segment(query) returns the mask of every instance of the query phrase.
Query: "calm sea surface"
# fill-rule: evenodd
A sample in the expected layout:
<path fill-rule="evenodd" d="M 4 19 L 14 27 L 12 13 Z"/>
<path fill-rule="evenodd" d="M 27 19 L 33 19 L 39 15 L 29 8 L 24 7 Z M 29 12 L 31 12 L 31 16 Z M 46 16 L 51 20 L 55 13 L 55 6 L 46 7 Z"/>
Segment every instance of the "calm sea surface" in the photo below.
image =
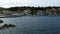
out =
<path fill-rule="evenodd" d="M 60 16 L 48 17 L 49 16 L 42 17 L 44 16 L 40 17 L 36 16 L 38 17 L 34 17 L 30 16 L 32 17 L 28 16 L 24 16 L 22 17 L 10 18 L 0 18 L 0 20 L 3 20 L 4 22 L 5 23 L 1 23 L 0 26 L 4 24 L 12 24 L 16 25 L 16 27 L 8 28 L 1 30 L 0 29 L 0 34 L 60 34 Z"/>

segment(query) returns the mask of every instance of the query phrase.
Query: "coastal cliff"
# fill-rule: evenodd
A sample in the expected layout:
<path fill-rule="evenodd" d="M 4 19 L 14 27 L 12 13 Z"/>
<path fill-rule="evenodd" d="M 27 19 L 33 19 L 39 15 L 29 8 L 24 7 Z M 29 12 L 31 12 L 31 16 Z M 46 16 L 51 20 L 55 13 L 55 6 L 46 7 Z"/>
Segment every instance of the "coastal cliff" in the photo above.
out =
<path fill-rule="evenodd" d="M 60 7 L 55 7 L 57 6 L 49 7 L 51 6 L 47 7 L 31 7 L 29 6 L 25 7 L 27 6 L 23 6 L 21 7 L 16 7 L 4 8 L 0 7 L 0 16 L 6 16 L 4 17 L 9 16 L 60 16 Z"/>

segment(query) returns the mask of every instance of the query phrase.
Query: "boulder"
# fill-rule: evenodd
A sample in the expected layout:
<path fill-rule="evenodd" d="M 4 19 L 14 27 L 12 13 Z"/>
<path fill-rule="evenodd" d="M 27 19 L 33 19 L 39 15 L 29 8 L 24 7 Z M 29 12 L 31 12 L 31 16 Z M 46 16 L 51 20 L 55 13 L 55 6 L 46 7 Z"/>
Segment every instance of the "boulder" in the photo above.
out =
<path fill-rule="evenodd" d="M 1 21 L 0 19 L 0 23 L 3 23 L 2 19 Z"/>

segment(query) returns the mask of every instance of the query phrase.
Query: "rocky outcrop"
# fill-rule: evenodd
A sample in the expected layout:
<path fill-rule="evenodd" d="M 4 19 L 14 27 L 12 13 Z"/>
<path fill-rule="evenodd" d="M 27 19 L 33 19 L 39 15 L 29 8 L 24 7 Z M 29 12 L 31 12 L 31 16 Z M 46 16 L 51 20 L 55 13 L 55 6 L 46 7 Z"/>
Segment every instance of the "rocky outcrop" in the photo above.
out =
<path fill-rule="evenodd" d="M 3 29 L 13 27 L 15 27 L 15 25 L 9 24 L 5 24 L 2 26 L 0 26 L 0 30 Z"/>

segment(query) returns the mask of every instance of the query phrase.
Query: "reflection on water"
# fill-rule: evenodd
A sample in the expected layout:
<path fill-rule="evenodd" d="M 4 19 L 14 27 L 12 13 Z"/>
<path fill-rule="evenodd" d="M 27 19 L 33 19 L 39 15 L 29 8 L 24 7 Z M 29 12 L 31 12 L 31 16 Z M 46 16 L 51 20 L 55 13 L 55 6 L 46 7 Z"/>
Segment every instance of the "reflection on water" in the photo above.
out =
<path fill-rule="evenodd" d="M 0 34 L 60 34 L 60 17 L 32 17 L 24 16 L 26 17 L 22 17 L 10 18 L 0 18 L 0 20 L 3 20 L 5 22 L 3 24 L 7 23 L 8 24 L 13 24 L 17 26 L 15 27 L 6 29 L 0 30 Z M 0 25 L 1 25 L 1 24 L 0 23 Z"/>

